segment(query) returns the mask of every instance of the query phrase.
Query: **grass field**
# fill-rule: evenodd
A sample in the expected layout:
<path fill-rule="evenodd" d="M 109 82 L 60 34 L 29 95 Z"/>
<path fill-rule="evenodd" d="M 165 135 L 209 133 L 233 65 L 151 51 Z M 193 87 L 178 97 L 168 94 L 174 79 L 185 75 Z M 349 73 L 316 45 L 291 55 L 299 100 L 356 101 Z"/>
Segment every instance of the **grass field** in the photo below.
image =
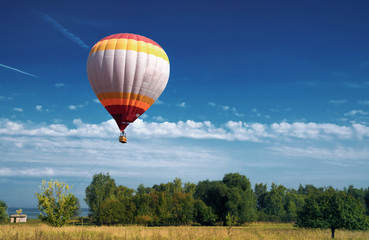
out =
<path fill-rule="evenodd" d="M 291 224 L 282 224 L 254 223 L 241 227 L 234 227 L 230 230 L 226 227 L 151 227 L 129 226 L 117 226 L 111 227 L 105 226 L 101 227 L 91 226 L 76 226 L 70 225 L 59 228 L 54 228 L 36 221 L 33 221 L 29 223 L 0 225 L 0 240 L 23 239 L 51 240 L 68 239 L 75 240 L 84 239 L 88 240 L 129 239 L 139 240 L 144 239 L 151 239 L 156 240 L 163 239 L 178 240 L 197 239 L 201 240 L 220 239 L 240 240 L 247 239 L 324 239 L 330 239 L 330 230 L 318 230 L 302 229 L 296 228 Z M 369 239 L 369 231 L 354 231 L 336 230 L 336 239 Z"/>

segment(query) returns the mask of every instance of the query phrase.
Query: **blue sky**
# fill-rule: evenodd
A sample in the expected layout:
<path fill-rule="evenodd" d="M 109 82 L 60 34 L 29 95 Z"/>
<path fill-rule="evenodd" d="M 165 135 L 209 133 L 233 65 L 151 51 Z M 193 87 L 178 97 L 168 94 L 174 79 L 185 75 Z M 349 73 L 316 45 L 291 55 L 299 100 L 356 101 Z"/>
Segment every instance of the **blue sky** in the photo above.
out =
<path fill-rule="evenodd" d="M 183 182 L 221 179 L 228 172 L 238 172 L 247 176 L 253 184 L 263 182 L 270 186 L 272 182 L 293 188 L 306 184 L 342 188 L 351 184 L 357 187 L 368 187 L 369 173 L 369 3 L 365 1 L 133 1 L 107 1 L 103 3 L 52 1 L 6 1 L 1 2 L 0 15 L 1 28 L 0 83 L 0 198 L 12 207 L 36 207 L 35 195 L 42 180 L 58 179 L 74 186 L 73 191 L 82 201 L 86 187 L 95 173 L 109 172 L 117 183 L 136 189 L 139 184 L 150 186 L 179 177 Z M 171 69 L 168 85 L 159 99 L 141 118 L 127 128 L 129 144 L 123 145 L 118 142 L 119 129 L 93 93 L 87 78 L 86 63 L 90 48 L 103 37 L 113 34 L 126 32 L 139 34 L 151 38 L 162 46 L 169 57 Z"/>

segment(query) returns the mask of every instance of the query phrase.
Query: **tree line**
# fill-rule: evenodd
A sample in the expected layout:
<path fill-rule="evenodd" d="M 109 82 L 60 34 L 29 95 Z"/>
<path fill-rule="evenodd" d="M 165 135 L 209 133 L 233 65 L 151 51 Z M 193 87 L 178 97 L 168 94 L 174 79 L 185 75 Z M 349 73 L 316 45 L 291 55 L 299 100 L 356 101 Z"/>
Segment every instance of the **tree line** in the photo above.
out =
<path fill-rule="evenodd" d="M 250 181 L 246 176 L 236 173 L 225 174 L 223 180 L 213 181 L 206 180 L 195 183 L 182 183 L 181 179 L 176 178 L 171 182 L 150 187 L 146 187 L 141 184 L 136 190 L 120 185 L 116 185 L 115 181 L 108 173 L 94 174 L 91 184 L 86 188 L 86 195 L 85 200 L 89 207 L 89 214 L 93 222 L 98 225 L 107 224 L 139 224 L 153 226 L 182 225 L 227 225 L 232 224 L 241 225 L 247 222 L 258 221 L 281 222 L 295 222 L 298 227 L 328 228 L 365 229 L 369 227 L 369 189 L 358 189 L 351 186 L 342 190 L 337 190 L 330 187 L 326 188 L 309 185 L 301 186 L 297 189 L 289 189 L 281 185 L 272 184 L 269 190 L 266 184 L 259 183 L 252 187 Z M 324 220 L 325 215 L 334 216 L 331 220 Z"/>
<path fill-rule="evenodd" d="M 90 221 L 97 225 L 136 224 L 148 226 L 197 225 L 209 226 L 218 225 L 239 225 L 255 221 L 282 222 L 294 222 L 297 227 L 330 229 L 333 238 L 336 229 L 363 230 L 369 229 L 369 189 L 358 189 L 351 186 L 342 190 L 338 190 L 331 187 L 316 187 L 312 185 L 300 185 L 298 189 L 289 189 L 281 185 L 272 184 L 269 190 L 266 184 L 259 183 L 252 187 L 248 178 L 238 173 L 225 174 L 222 180 L 212 181 L 207 180 L 201 181 L 196 184 L 188 182 L 183 184 L 180 178 L 175 178 L 172 182 L 146 187 L 142 184 L 135 190 L 122 185 L 117 185 L 115 181 L 109 174 L 100 173 L 94 175 L 91 182 L 85 190 L 86 195 L 84 200 L 88 204 Z M 35 194 L 38 200 L 38 207 L 41 213 L 39 218 L 53 226 L 59 227 L 66 224 L 72 216 L 77 216 L 80 208 L 79 201 L 70 191 L 70 185 L 56 181 L 44 182 L 40 185 L 41 192 Z M 6 213 L 6 202 L 0 201 L 0 222 L 7 221 L 8 217 Z"/>

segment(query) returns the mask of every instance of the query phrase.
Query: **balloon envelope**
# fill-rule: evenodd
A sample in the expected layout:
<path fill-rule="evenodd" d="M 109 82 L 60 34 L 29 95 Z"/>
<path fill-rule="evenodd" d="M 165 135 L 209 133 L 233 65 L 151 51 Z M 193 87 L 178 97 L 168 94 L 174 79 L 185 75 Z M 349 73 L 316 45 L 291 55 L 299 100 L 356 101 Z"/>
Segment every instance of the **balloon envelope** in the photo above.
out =
<path fill-rule="evenodd" d="M 98 99 L 115 120 L 122 131 L 140 116 L 156 101 L 163 91 L 167 84 L 170 70 L 169 60 L 164 50 L 155 42 L 148 38 L 134 34 L 123 33 L 111 35 L 102 39 L 94 45 L 90 52 L 87 62 L 87 72 L 89 81 Z"/>

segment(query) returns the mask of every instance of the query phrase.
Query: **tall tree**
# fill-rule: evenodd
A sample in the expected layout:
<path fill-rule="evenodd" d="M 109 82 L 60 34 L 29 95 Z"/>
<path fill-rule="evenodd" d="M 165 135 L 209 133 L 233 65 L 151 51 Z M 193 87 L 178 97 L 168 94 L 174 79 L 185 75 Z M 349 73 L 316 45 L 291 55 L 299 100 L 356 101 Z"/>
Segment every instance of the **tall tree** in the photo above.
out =
<path fill-rule="evenodd" d="M 284 208 L 286 212 L 286 214 L 283 220 L 285 222 L 289 222 L 296 221 L 297 215 L 298 212 L 301 211 L 304 204 L 305 199 L 305 195 L 299 194 L 298 194 L 296 190 L 290 190 L 287 190 L 284 203 Z"/>
<path fill-rule="evenodd" d="M 221 181 L 212 181 L 207 180 L 203 181 L 200 181 L 197 186 L 196 189 L 195 196 L 194 194 L 195 199 L 199 199 L 203 201 L 206 205 L 212 208 L 217 216 L 218 220 L 225 222 L 227 213 L 226 203 L 228 200 L 227 195 L 228 189 L 226 185 Z"/>
<path fill-rule="evenodd" d="M 355 186 L 351 185 L 350 185 L 347 190 L 345 187 L 344 191 L 348 194 L 352 196 L 358 201 L 362 204 L 366 212 L 367 209 L 365 201 L 365 194 L 366 194 L 363 188 L 359 189 L 353 187 Z"/>
<path fill-rule="evenodd" d="M 111 197 L 115 195 L 116 187 L 115 180 L 110 177 L 109 173 L 106 174 L 100 173 L 94 175 L 92 181 L 85 191 L 86 194 L 85 201 L 89 207 L 89 214 L 97 225 L 99 225 L 102 223 L 99 221 L 100 217 L 101 210 L 100 206 L 104 201 L 106 199 Z"/>
<path fill-rule="evenodd" d="M 38 208 L 41 212 L 39 216 L 40 220 L 48 222 L 52 226 L 58 227 L 62 226 L 68 222 L 75 212 L 77 208 L 76 202 L 77 202 L 76 198 L 70 191 L 68 184 L 56 181 L 58 180 L 46 182 L 44 179 L 40 187 L 41 191 L 40 193 L 35 193 L 38 200 Z"/>
<path fill-rule="evenodd" d="M 194 204 L 193 196 L 189 194 L 179 192 L 175 192 L 173 196 L 172 211 L 173 220 L 171 221 L 176 225 L 188 225 L 193 222 L 193 218 Z"/>
<path fill-rule="evenodd" d="M 332 188 L 327 188 L 324 192 L 317 196 L 313 195 L 309 196 L 306 200 L 302 211 L 298 213 L 298 215 L 296 224 L 298 227 L 313 228 L 331 229 L 331 237 L 334 238 L 336 229 L 361 230 L 368 229 L 369 225 L 368 216 L 364 215 L 364 210 L 360 202 L 350 195 L 342 191 L 337 191 Z"/>
<path fill-rule="evenodd" d="M 0 223 L 6 222 L 7 218 L 8 220 L 7 208 L 8 208 L 5 202 L 0 200 Z"/>
<path fill-rule="evenodd" d="M 122 203 L 114 197 L 109 197 L 111 198 L 107 198 L 101 203 L 100 208 L 100 213 L 97 220 L 101 224 L 111 225 L 125 222 L 123 218 L 125 217 L 124 211 L 125 209 Z"/>
<path fill-rule="evenodd" d="M 222 181 L 211 181 L 207 180 L 198 183 L 195 194 L 195 199 L 200 199 L 207 205 L 213 209 L 217 216 L 218 220 L 223 221 L 224 225 L 226 222 L 226 216 L 229 214 L 236 217 L 239 225 L 247 221 L 253 221 L 256 217 L 256 198 L 251 188 L 251 185 L 248 179 L 244 176 L 237 173 L 231 173 L 225 175 Z"/>
<path fill-rule="evenodd" d="M 255 191 L 255 195 L 257 200 L 257 205 L 256 205 L 258 210 L 265 208 L 265 200 L 267 193 L 267 185 L 262 183 L 258 184 L 255 184 L 254 191 Z"/>
<path fill-rule="evenodd" d="M 253 221 L 256 217 L 256 198 L 251 186 L 249 179 L 245 176 L 238 173 L 229 173 L 224 176 L 223 181 L 228 188 L 227 195 L 227 203 L 226 201 L 227 215 L 228 213 L 232 216 L 235 216 L 237 219 L 237 223 L 241 224 L 248 221 Z"/>
<path fill-rule="evenodd" d="M 367 211 L 366 212 L 367 215 L 369 215 L 369 189 L 368 187 L 365 191 L 365 195 L 364 199 Z"/>
<path fill-rule="evenodd" d="M 269 220 L 278 222 L 283 221 L 286 215 L 286 211 L 284 207 L 285 200 L 287 188 L 286 189 L 283 185 L 279 185 L 277 186 L 276 184 L 272 183 L 271 189 L 268 193 L 265 200 L 265 204 L 266 206 L 264 210 L 265 212 L 268 216 Z"/>

